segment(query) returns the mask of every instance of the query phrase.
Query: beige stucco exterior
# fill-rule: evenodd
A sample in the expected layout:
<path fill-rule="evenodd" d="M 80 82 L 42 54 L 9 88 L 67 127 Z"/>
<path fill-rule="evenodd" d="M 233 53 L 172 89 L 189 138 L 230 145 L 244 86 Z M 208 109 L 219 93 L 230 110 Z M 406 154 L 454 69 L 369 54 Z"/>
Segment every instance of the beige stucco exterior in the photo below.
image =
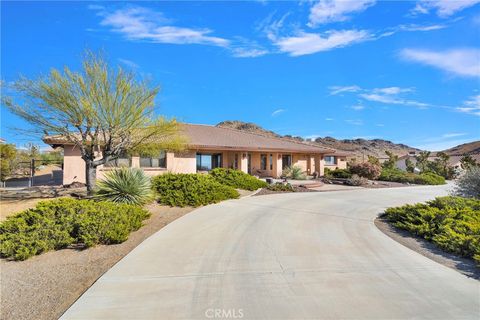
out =
<path fill-rule="evenodd" d="M 282 160 L 282 155 L 290 155 L 292 160 L 292 165 L 301 167 L 303 172 L 310 175 L 316 172 L 321 176 L 324 174 L 324 169 L 329 168 L 333 170 L 337 168 L 345 169 L 347 165 L 346 156 L 337 156 L 335 165 L 326 165 L 323 159 L 324 155 L 318 154 L 287 153 L 271 152 L 227 151 L 208 149 L 210 150 L 189 150 L 182 152 L 167 152 L 166 157 L 166 168 L 142 168 L 147 175 L 152 176 L 162 174 L 166 172 L 179 173 L 196 173 L 196 156 L 197 152 L 204 153 L 218 153 L 222 154 L 222 167 L 227 168 L 235 168 L 244 172 L 259 176 L 269 176 L 277 178 L 281 176 L 283 171 Z M 79 149 L 69 145 L 64 145 L 64 165 L 63 184 L 69 184 L 73 182 L 85 182 L 85 164 L 81 157 Z M 102 166 L 97 167 L 97 178 L 102 179 L 106 172 L 113 169 Z M 140 157 L 131 157 L 131 167 L 140 168 Z M 267 163 L 266 170 L 262 170 L 261 165 L 261 155 L 265 155 L 267 159 Z M 237 159 L 237 166 L 235 167 L 235 159 Z M 250 170 L 248 162 L 250 156 Z"/>

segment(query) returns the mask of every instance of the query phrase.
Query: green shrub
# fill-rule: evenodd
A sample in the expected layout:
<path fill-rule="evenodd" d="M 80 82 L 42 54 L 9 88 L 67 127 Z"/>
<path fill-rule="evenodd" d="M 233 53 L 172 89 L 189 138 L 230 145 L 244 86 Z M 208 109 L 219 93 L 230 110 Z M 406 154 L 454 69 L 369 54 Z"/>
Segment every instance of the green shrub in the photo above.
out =
<path fill-rule="evenodd" d="M 473 258 L 480 263 L 480 200 L 457 197 L 440 197 L 425 204 L 408 205 L 394 208 L 390 208 L 386 210 L 386 216 L 387 220 L 397 227 L 407 230 L 414 234 L 433 242 L 446 251 Z"/>
<path fill-rule="evenodd" d="M 234 188 L 222 184 L 216 181 L 211 175 L 195 174 L 176 174 L 169 173 L 157 176 L 152 179 L 152 185 L 153 189 L 157 194 L 157 199 L 159 203 L 171 206 L 183 207 L 188 206 L 196 207 L 219 202 L 224 200 L 238 198 L 239 194 Z"/>
<path fill-rule="evenodd" d="M 381 167 L 378 165 L 368 162 L 363 162 L 365 163 L 356 164 L 352 165 L 349 169 L 350 173 L 353 174 L 369 179 L 376 179 L 380 176 L 381 172 Z"/>
<path fill-rule="evenodd" d="M 360 186 L 365 185 L 368 183 L 368 179 L 363 177 L 357 176 L 359 175 L 353 174 L 346 182 L 347 185 L 356 186 Z"/>
<path fill-rule="evenodd" d="M 297 180 L 305 180 L 306 178 L 305 174 L 302 172 L 302 168 L 299 166 L 297 166 L 293 165 L 295 166 L 290 166 L 284 169 L 282 173 L 282 176 L 292 179 Z"/>
<path fill-rule="evenodd" d="M 336 169 L 334 170 L 329 172 L 329 175 L 335 178 L 347 179 L 352 177 L 352 173 L 347 169 Z"/>
<path fill-rule="evenodd" d="M 218 182 L 224 185 L 230 186 L 234 188 L 253 191 L 258 189 L 266 187 L 268 185 L 265 181 L 259 180 L 259 179 L 241 171 L 232 169 L 219 168 L 215 168 L 208 173 Z"/>
<path fill-rule="evenodd" d="M 470 166 L 457 180 L 455 183 L 455 189 L 454 193 L 459 196 L 475 198 L 480 199 L 480 167 L 474 166 Z"/>
<path fill-rule="evenodd" d="M 131 168 L 123 167 L 112 170 L 106 173 L 104 179 L 97 182 L 97 192 L 96 196 L 101 199 L 119 203 L 142 205 L 151 200 L 151 186 L 150 179 L 140 168 Z"/>
<path fill-rule="evenodd" d="M 381 174 L 378 180 L 385 181 L 390 181 L 395 182 L 416 184 L 429 185 L 438 185 L 445 184 L 445 178 L 430 172 L 420 174 L 416 174 L 408 172 L 405 172 L 399 169 L 384 169 Z"/>
<path fill-rule="evenodd" d="M 269 185 L 268 185 L 267 189 L 272 191 L 291 192 L 295 192 L 295 190 L 292 185 L 288 183 L 286 184 L 280 183 L 282 182 L 277 182 L 277 183 Z"/>
<path fill-rule="evenodd" d="M 88 247 L 98 244 L 108 244 L 124 242 L 128 237 L 129 233 L 140 228 L 143 220 L 150 216 L 147 211 L 139 207 L 126 204 L 116 204 L 109 202 L 86 200 L 79 200 L 68 198 L 63 198 L 55 200 L 39 202 L 35 208 L 26 210 L 8 218 L 0 226 L 0 256 L 17 260 L 23 260 L 46 251 L 61 249 L 76 244 Z"/>

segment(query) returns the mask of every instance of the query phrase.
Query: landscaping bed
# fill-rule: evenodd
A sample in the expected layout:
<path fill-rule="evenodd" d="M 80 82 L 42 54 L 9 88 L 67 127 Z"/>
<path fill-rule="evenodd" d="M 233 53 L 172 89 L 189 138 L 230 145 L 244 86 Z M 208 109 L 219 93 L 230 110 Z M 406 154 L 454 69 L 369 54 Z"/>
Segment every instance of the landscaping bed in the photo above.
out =
<path fill-rule="evenodd" d="M 138 230 L 131 233 L 126 241 L 120 244 L 110 245 L 99 245 L 86 250 L 66 249 L 55 251 L 51 251 L 24 261 L 8 261 L 4 259 L 0 259 L 1 277 L 1 319 L 57 319 L 85 291 L 104 273 L 139 244 L 166 225 L 193 210 L 192 208 L 171 208 L 154 204 L 145 207 L 151 214 L 150 218 L 144 221 L 144 226 Z"/>
<path fill-rule="evenodd" d="M 480 200 L 457 197 L 449 196 L 451 197 L 440 197 L 423 204 L 408 205 L 387 209 L 382 217 L 386 221 L 396 228 L 405 230 L 411 234 L 431 242 L 444 251 L 469 259 L 480 265 Z"/>
<path fill-rule="evenodd" d="M 267 188 L 264 188 L 262 189 L 253 196 L 256 196 L 272 194 L 286 193 L 299 192 L 318 192 L 318 191 L 310 189 L 300 186 L 292 186 L 292 190 L 285 191 L 279 190 L 271 190 Z"/>

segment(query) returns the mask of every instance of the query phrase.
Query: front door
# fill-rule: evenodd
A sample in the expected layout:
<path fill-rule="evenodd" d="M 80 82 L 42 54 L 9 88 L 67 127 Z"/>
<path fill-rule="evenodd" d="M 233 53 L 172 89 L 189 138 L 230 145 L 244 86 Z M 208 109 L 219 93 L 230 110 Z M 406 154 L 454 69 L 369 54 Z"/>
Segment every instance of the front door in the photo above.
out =
<path fill-rule="evenodd" d="M 286 168 L 291 166 L 291 155 L 282 155 L 282 168 L 283 170 L 286 169 Z"/>
<path fill-rule="evenodd" d="M 251 174 L 251 154 L 248 154 L 247 157 L 247 162 L 248 174 Z"/>

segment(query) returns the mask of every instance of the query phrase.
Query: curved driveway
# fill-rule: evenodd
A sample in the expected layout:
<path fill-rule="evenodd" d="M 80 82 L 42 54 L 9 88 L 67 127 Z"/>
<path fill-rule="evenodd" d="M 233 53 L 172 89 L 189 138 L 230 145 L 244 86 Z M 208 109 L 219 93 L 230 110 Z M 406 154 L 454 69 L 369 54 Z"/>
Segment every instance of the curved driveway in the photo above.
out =
<path fill-rule="evenodd" d="M 374 226 L 373 220 L 385 207 L 427 200 L 446 193 L 446 186 L 440 186 L 330 192 L 320 193 L 298 193 L 252 197 L 230 201 L 199 209 L 170 224 L 141 244 L 98 280 L 64 315 L 64 319 L 220 319 L 265 319 L 406 319 L 417 318 L 440 319 L 478 319 L 480 314 L 480 287 L 478 282 L 410 250 L 387 237 Z"/>

